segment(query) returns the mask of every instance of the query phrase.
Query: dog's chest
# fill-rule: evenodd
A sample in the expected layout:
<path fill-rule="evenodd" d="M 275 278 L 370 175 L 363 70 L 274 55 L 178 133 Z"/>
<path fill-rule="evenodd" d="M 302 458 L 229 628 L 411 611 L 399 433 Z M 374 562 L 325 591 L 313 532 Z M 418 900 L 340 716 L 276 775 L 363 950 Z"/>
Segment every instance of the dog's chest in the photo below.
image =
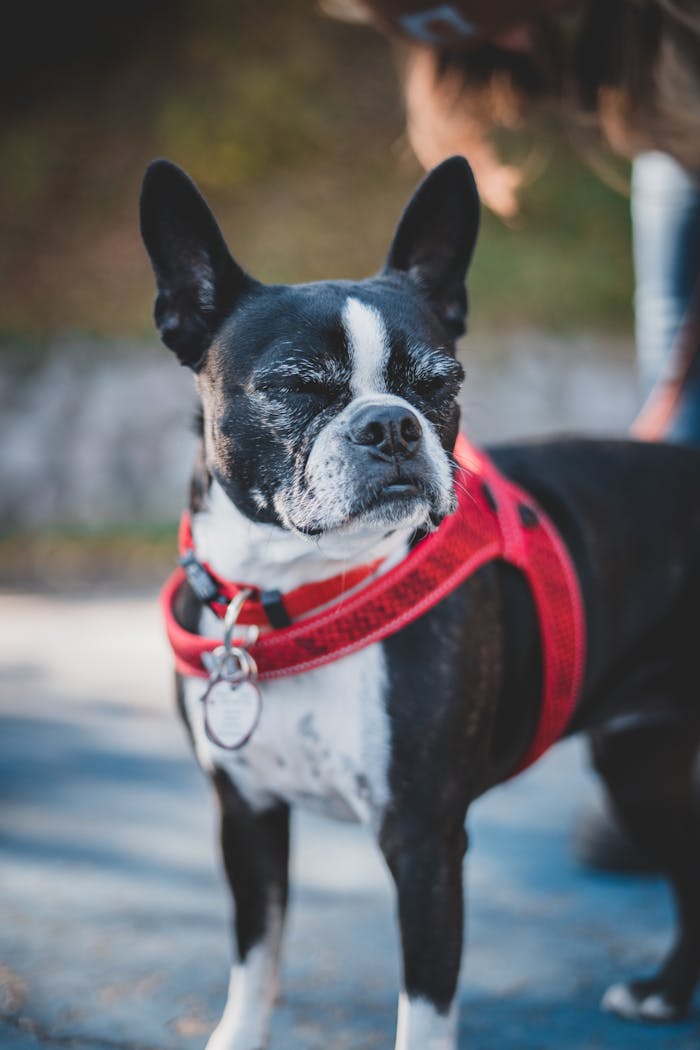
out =
<path fill-rule="evenodd" d="M 185 704 L 199 762 L 206 770 L 215 767 L 225 770 L 247 801 L 256 809 L 266 808 L 276 800 L 303 805 L 337 818 L 373 823 L 385 807 L 388 795 L 387 776 L 390 741 L 389 723 L 385 705 L 386 679 L 385 657 L 381 645 L 372 645 L 346 658 L 311 672 L 261 684 L 263 706 L 260 721 L 248 743 L 238 750 L 230 752 L 213 744 L 205 734 L 201 698 L 206 683 L 200 678 L 189 678 L 185 684 Z"/>

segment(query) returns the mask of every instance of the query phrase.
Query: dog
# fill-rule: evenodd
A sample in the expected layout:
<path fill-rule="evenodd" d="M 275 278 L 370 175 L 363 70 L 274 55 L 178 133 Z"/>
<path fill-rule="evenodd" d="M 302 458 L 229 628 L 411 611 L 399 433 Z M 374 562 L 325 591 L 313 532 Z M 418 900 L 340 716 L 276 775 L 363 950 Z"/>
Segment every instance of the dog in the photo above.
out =
<path fill-rule="evenodd" d="M 432 171 L 418 188 L 400 219 L 384 268 L 370 279 L 269 287 L 250 277 L 232 257 L 209 207 L 185 173 L 168 161 L 155 161 L 146 172 L 141 197 L 141 229 L 157 281 L 155 318 L 162 340 L 193 373 L 201 404 L 201 436 L 190 496 L 191 549 L 218 579 L 244 581 L 280 608 L 279 596 L 369 567 L 375 578 L 399 570 L 421 542 L 439 535 L 454 514 L 461 369 L 454 343 L 466 328 L 466 280 L 479 226 L 479 199 L 469 164 L 456 156 Z M 456 994 L 463 938 L 462 862 L 467 845 L 465 822 L 470 803 L 521 765 L 539 721 L 543 689 L 543 641 L 532 591 L 519 569 L 495 557 L 398 630 L 321 666 L 262 682 L 257 695 L 249 660 L 231 648 L 232 621 L 224 622 L 193 574 L 178 587 L 173 615 L 192 636 L 228 640 L 208 683 L 199 675 L 178 675 L 178 700 L 199 762 L 212 779 L 220 803 L 223 861 L 235 902 L 235 956 L 227 1003 L 207 1050 L 260 1050 L 267 1045 L 288 887 L 289 811 L 296 803 L 368 825 L 395 881 L 403 963 L 396 1050 L 452 1050 L 456 1045 Z M 674 946 L 655 977 L 614 985 L 602 1005 L 628 1018 L 667 1022 L 687 1010 L 700 972 L 700 829 L 692 801 L 691 774 L 700 741 L 700 670 L 696 636 L 700 598 L 700 452 L 661 444 L 569 438 L 495 448 L 488 454 L 500 473 L 532 498 L 556 528 L 576 573 L 585 624 L 585 661 L 565 735 L 584 730 L 591 735 L 595 766 L 629 835 L 667 872 L 677 901 L 678 931 Z M 230 685 L 249 685 L 247 727 L 235 746 L 223 746 L 207 722 L 205 692 L 218 684 L 228 660 Z M 248 592 L 229 604 L 239 613 Z"/>

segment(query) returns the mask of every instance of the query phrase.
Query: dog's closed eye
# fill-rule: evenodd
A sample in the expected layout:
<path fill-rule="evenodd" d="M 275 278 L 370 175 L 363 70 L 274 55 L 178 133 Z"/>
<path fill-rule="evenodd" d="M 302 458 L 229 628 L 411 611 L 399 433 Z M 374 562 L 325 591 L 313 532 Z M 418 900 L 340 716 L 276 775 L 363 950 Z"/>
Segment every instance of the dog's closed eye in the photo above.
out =
<path fill-rule="evenodd" d="M 460 363 L 453 358 L 430 351 L 423 351 L 418 354 L 412 354 L 403 370 L 402 382 L 419 396 L 430 399 L 437 396 L 454 397 L 458 393 L 459 387 L 464 377 L 464 372 Z"/>
<path fill-rule="evenodd" d="M 278 395 L 299 394 L 320 397 L 328 397 L 338 392 L 338 387 L 330 380 L 321 376 L 314 377 L 301 374 L 275 377 L 271 377 L 255 382 L 255 390 L 266 395 Z"/>
<path fill-rule="evenodd" d="M 301 367 L 297 364 L 283 364 L 260 370 L 253 375 L 251 383 L 251 393 L 263 395 L 269 397 L 306 396 L 329 401 L 336 399 L 342 390 L 345 377 L 341 369 L 334 367 L 308 368 Z"/>
<path fill-rule="evenodd" d="M 452 385 L 449 377 L 442 375 L 418 375 L 410 378 L 410 385 L 415 392 L 423 396 L 430 397 L 447 389 L 447 387 Z"/>

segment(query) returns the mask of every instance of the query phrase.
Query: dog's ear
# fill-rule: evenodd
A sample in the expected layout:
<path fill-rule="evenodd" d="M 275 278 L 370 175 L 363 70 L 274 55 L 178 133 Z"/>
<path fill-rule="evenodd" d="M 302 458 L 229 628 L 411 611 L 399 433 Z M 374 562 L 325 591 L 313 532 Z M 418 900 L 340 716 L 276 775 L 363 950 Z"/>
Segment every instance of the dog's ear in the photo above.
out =
<path fill-rule="evenodd" d="M 454 156 L 432 170 L 418 187 L 400 219 L 387 259 L 386 270 L 406 272 L 425 293 L 444 325 L 455 338 L 465 331 L 467 311 L 465 280 L 478 233 L 480 206 L 475 180 L 468 162 L 462 157 Z"/>
<path fill-rule="evenodd" d="M 197 371 L 217 330 L 244 291 L 255 283 L 232 258 L 210 209 L 192 181 L 179 167 L 166 160 L 157 160 L 150 164 L 144 177 L 140 201 L 141 233 L 152 263 L 158 290 L 155 306 L 155 320 L 164 344 L 176 353 L 182 363 Z"/>

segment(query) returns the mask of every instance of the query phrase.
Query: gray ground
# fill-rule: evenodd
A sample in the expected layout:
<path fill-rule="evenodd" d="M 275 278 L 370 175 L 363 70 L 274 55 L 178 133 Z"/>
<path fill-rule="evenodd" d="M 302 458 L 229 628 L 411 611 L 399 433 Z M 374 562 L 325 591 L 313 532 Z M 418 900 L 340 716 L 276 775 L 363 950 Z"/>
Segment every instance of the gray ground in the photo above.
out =
<path fill-rule="evenodd" d="M 153 598 L 76 600 L 6 596 L 0 598 L 0 720 L 0 1047 L 6 1050 L 71 1047 L 81 1050 L 191 1050 L 202 1046 L 223 1004 L 226 983 L 229 904 L 218 867 L 210 792 L 188 753 L 184 735 L 170 708 L 168 660 Z M 461 985 L 461 1045 L 486 1050 L 554 1050 L 588 1048 L 689 1050 L 700 1047 L 700 1012 L 670 1028 L 644 1028 L 600 1014 L 596 1004 L 609 981 L 650 968 L 667 943 L 671 910 L 666 890 L 657 878 L 632 879 L 586 872 L 570 857 L 571 827 L 593 788 L 577 743 L 562 745 L 524 776 L 493 792 L 474 809 L 469 861 L 469 943 Z M 302 815 L 296 820 L 292 902 L 283 976 L 284 997 L 274 1022 L 273 1047 L 288 1050 L 387 1048 L 392 1045 L 397 956 L 390 887 L 381 863 L 363 831 Z"/>
<path fill-rule="evenodd" d="M 0 1044 L 2 1050 L 72 1047 L 82 1050 L 192 1050 L 203 1045 L 223 1005 L 227 976 L 230 906 L 217 863 L 213 803 L 170 707 L 169 664 L 154 597 L 71 599 L 8 595 L 0 598 Z M 608 982 L 651 968 L 668 941 L 671 907 L 662 882 L 586 873 L 571 857 L 569 842 L 576 816 L 595 791 L 579 745 L 563 744 L 526 775 L 492 793 L 474 808 L 469 861 L 469 944 L 461 985 L 461 1044 L 482 1050 L 554 1050 L 588 1048 L 689 1050 L 700 1047 L 700 1012 L 670 1029 L 641 1028 L 600 1014 L 596 1005 Z M 67 522 L 93 524 L 174 517 L 182 502 L 192 443 L 188 422 L 193 401 L 190 378 L 162 349 L 114 347 L 114 354 L 60 347 L 42 365 L 0 368 L 0 521 L 23 527 Z M 295 828 L 293 894 L 284 968 L 284 999 L 274 1020 L 273 1047 L 288 1050 L 388 1048 L 392 1043 L 398 966 L 391 891 L 382 863 L 362 830 L 299 815 Z M 483 441 L 560 428 L 623 432 L 636 410 L 630 347 L 583 337 L 565 347 L 536 333 L 518 333 L 490 347 L 466 345 L 465 417 L 469 434 Z"/>

